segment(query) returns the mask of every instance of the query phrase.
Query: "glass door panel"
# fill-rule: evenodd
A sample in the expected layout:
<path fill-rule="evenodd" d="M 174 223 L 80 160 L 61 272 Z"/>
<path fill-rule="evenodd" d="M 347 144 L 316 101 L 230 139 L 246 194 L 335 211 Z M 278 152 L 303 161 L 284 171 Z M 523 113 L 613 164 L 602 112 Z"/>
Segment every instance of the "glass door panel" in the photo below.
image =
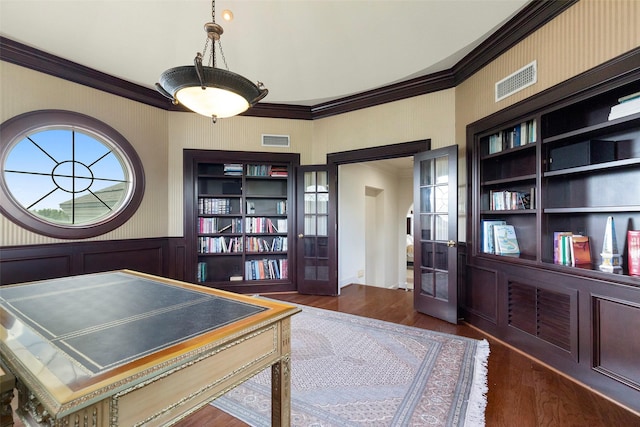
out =
<path fill-rule="evenodd" d="M 457 268 L 456 264 L 457 218 L 456 208 L 457 204 L 457 146 L 417 154 L 414 161 L 416 186 L 415 191 L 414 206 L 419 206 L 415 214 L 414 246 L 419 257 L 415 258 L 419 263 L 414 262 L 414 275 L 415 287 L 414 302 L 417 310 L 454 323 L 457 321 Z"/>

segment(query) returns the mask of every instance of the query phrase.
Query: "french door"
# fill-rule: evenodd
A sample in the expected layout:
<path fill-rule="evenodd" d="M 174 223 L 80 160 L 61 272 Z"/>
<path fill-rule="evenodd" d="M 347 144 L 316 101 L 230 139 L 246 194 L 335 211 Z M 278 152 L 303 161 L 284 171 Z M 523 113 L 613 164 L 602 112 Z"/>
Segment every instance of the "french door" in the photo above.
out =
<path fill-rule="evenodd" d="M 452 323 L 457 323 L 457 159 L 458 146 L 452 146 L 416 154 L 414 158 L 414 308 L 418 311 Z"/>
<path fill-rule="evenodd" d="M 301 166 L 297 168 L 297 197 L 298 201 L 297 210 L 297 241 L 296 266 L 297 288 L 298 292 L 305 294 L 324 295 L 338 295 L 336 261 L 335 263 L 336 225 L 335 203 L 330 203 L 335 196 L 335 186 L 330 184 L 335 180 L 325 164 L 321 166 Z"/>

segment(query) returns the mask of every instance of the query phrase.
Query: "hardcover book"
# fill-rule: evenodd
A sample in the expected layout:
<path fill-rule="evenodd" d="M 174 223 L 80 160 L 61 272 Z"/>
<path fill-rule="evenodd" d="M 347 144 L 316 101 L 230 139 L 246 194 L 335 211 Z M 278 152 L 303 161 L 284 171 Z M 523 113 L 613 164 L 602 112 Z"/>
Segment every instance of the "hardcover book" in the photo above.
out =
<path fill-rule="evenodd" d="M 628 230 L 628 255 L 629 275 L 640 276 L 640 230 Z"/>
<path fill-rule="evenodd" d="M 573 234 L 570 232 L 554 232 L 554 263 L 562 265 L 571 265 L 568 257 L 569 251 L 567 251 L 568 248 L 566 239 Z"/>
<path fill-rule="evenodd" d="M 518 256 L 520 252 L 519 246 L 514 226 L 506 224 L 504 225 L 494 225 L 493 229 L 495 240 L 495 250 L 498 255 Z"/>
<path fill-rule="evenodd" d="M 507 222 L 503 220 L 483 220 L 482 223 L 481 237 L 482 245 L 482 251 L 486 253 L 496 253 L 495 248 L 494 242 L 495 240 L 493 230 L 494 225 L 503 225 Z"/>
<path fill-rule="evenodd" d="M 575 266 L 582 265 L 591 264 L 592 260 L 591 259 L 590 246 L 589 237 L 580 235 L 570 235 L 571 247 L 571 265 Z"/>

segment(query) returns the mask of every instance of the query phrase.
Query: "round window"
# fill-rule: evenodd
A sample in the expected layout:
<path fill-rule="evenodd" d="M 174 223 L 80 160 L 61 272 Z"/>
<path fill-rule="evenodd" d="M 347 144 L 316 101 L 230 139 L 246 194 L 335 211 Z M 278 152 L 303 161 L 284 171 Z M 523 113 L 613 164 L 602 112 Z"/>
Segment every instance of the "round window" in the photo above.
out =
<path fill-rule="evenodd" d="M 54 110 L 44 110 L 24 114 L 8 120 L 0 126 L 2 176 L 0 180 L 0 189 L 3 199 L 0 209 L 11 220 L 34 232 L 57 238 L 86 238 L 106 233 L 123 224 L 135 211 L 140 203 L 144 189 L 144 176 L 141 162 L 133 148 L 123 136 L 111 127 L 91 117 L 74 112 Z"/>

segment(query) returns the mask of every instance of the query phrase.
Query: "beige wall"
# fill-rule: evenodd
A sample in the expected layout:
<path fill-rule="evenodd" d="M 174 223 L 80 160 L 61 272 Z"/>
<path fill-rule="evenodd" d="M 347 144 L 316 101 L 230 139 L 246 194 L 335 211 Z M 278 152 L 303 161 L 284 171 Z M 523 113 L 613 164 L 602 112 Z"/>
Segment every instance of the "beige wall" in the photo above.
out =
<path fill-rule="evenodd" d="M 146 180 L 146 191 L 140 207 L 131 220 L 117 229 L 91 240 L 110 240 L 167 236 L 167 187 L 168 127 L 167 123 L 169 114 L 165 111 L 103 92 L 0 61 L 0 122 L 26 112 L 44 109 L 58 109 L 74 111 L 86 114 L 104 122 L 118 131 L 132 144 L 142 161 Z M 53 243 L 66 241 L 41 236 L 27 231 L 0 215 L 0 246 Z M 7 203 L 3 199 L 0 203 Z"/>
<path fill-rule="evenodd" d="M 466 125 L 501 110 L 635 48 L 640 46 L 640 0 L 581 0 L 553 20 L 489 64 L 456 88 L 456 139 L 461 145 L 465 139 Z M 533 61 L 537 61 L 537 83 L 511 96 L 496 103 L 494 92 L 495 83 Z M 461 147 L 461 154 L 465 147 Z"/>
<path fill-rule="evenodd" d="M 640 0 L 582 0 L 456 88 L 314 121 L 238 117 L 221 120 L 213 126 L 208 119 L 189 113 L 171 113 L 22 68 L 0 61 L 1 121 L 27 111 L 48 108 L 66 109 L 91 115 L 107 123 L 126 136 L 138 152 L 145 168 L 147 187 L 141 207 L 132 220 L 115 231 L 95 238 L 101 240 L 173 236 L 182 236 L 182 148 L 266 151 L 260 146 L 261 133 L 291 135 L 291 148 L 269 150 L 299 152 L 302 164 L 323 164 L 327 153 L 431 138 L 433 148 L 459 144 L 460 239 L 464 239 L 466 169 L 465 129 L 468 124 L 543 90 L 640 45 Z M 498 103 L 494 103 L 494 83 L 534 60 L 538 60 L 538 83 Z M 0 245 L 38 244 L 60 241 L 29 233 L 0 216 Z"/>

